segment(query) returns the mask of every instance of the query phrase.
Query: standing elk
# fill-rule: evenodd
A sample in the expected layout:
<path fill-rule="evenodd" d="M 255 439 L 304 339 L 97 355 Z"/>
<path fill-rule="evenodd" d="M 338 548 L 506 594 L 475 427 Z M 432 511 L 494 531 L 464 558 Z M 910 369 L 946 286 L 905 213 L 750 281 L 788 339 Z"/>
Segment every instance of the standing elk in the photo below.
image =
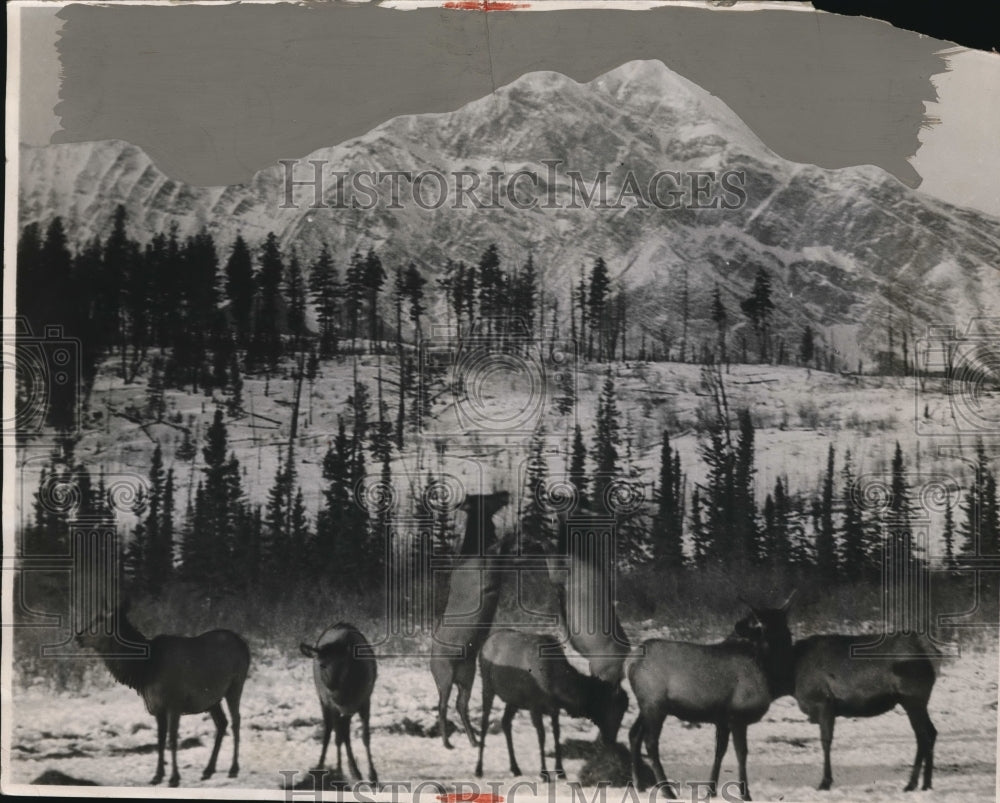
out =
<path fill-rule="evenodd" d="M 829 790 L 832 784 L 831 753 L 835 717 L 872 717 L 888 712 L 898 704 L 905 710 L 916 737 L 917 750 L 909 781 L 903 791 L 916 790 L 922 763 L 924 767 L 923 790 L 932 789 L 933 755 L 937 732 L 928 714 L 927 706 L 936 678 L 935 667 L 922 640 L 914 635 L 891 635 L 879 645 L 881 650 L 896 657 L 851 657 L 852 646 L 870 640 L 871 636 L 833 635 L 815 635 L 796 642 L 794 646 L 794 674 L 791 685 L 786 691 L 794 696 L 800 708 L 812 722 L 819 724 L 824 759 L 823 776 L 818 789 Z"/>
<path fill-rule="evenodd" d="M 473 747 L 478 745 L 468 712 L 475 672 L 477 655 L 491 628 L 499 600 L 503 572 L 499 566 L 490 566 L 488 556 L 497 551 L 497 536 L 492 517 L 509 502 L 509 492 L 503 491 L 491 494 L 467 496 L 460 509 L 466 512 L 467 518 L 463 541 L 451 572 L 447 601 L 442 617 L 438 620 L 433 636 L 430 666 L 439 694 L 438 717 L 441 734 L 445 748 L 452 749 L 447 730 L 447 708 L 453 684 L 458 686 L 456 707 L 469 740 Z"/>
<path fill-rule="evenodd" d="M 356 780 L 362 780 L 352 749 L 350 738 L 350 722 L 355 713 L 359 714 L 362 726 L 362 740 L 367 754 L 370 781 L 377 784 L 377 775 L 372 762 L 370 747 L 370 701 L 377 674 L 376 662 L 369 643 L 363 634 L 351 624 L 340 622 L 329 627 L 322 633 L 314 646 L 300 643 L 300 652 L 313 660 L 313 676 L 322 711 L 324 727 L 321 752 L 317 768 L 324 769 L 331 732 L 336 731 L 337 771 L 342 774 L 342 746 L 346 747 L 348 767 Z"/>
<path fill-rule="evenodd" d="M 557 640 L 550 637 L 505 629 L 492 632 L 483 646 L 479 657 L 483 694 L 483 704 L 478 763 L 475 770 L 477 777 L 483 776 L 483 755 L 493 699 L 496 694 L 507 704 L 501 722 L 506 739 L 511 773 L 521 775 L 515 756 L 512 739 L 512 720 L 519 709 L 528 709 L 538 736 L 542 779 L 552 780 L 546 766 L 543 715 L 550 715 L 555 746 L 555 776 L 566 778 L 562 763 L 558 712 L 563 709 L 572 717 L 586 717 L 596 724 L 605 743 L 613 743 L 628 706 L 628 696 L 620 686 L 579 672 L 569 664 Z"/>
<path fill-rule="evenodd" d="M 721 643 L 707 645 L 658 639 L 647 640 L 627 661 L 626 670 L 639 707 L 639 714 L 629 733 L 632 762 L 633 783 L 640 791 L 641 746 L 644 742 L 657 782 L 665 785 L 666 777 L 659 755 L 659 739 L 666 716 L 672 715 L 682 720 L 715 724 L 716 746 L 711 775 L 710 794 L 715 794 L 722 761 L 732 734 L 739 766 L 739 778 L 746 801 L 750 799 L 746 768 L 748 726 L 759 721 L 768 711 L 771 701 L 782 693 L 792 661 L 792 639 L 787 623 L 787 613 L 795 592 L 777 609 L 751 609 L 751 614 L 738 625 L 738 634 Z"/>
<path fill-rule="evenodd" d="M 151 783 L 161 783 L 165 770 L 164 751 L 168 730 L 172 763 L 169 785 L 176 788 L 181 782 L 176 760 L 180 715 L 209 712 L 216 727 L 216 736 L 210 759 L 202 775 L 203 780 L 210 778 L 215 771 L 218 754 L 228 723 L 220 702 L 225 699 L 232 719 L 233 741 L 233 760 L 228 775 L 235 778 L 239 771 L 240 700 L 250 663 L 250 649 L 241 637 L 230 630 L 218 629 L 193 637 L 160 635 L 148 640 L 128 619 L 128 603 L 124 602 L 117 609 L 100 615 L 89 628 L 76 634 L 78 643 L 99 653 L 115 680 L 133 689 L 143 698 L 147 711 L 157 719 L 158 759 L 156 771 Z M 144 647 L 145 657 L 122 657 L 121 652 L 126 645 Z"/>

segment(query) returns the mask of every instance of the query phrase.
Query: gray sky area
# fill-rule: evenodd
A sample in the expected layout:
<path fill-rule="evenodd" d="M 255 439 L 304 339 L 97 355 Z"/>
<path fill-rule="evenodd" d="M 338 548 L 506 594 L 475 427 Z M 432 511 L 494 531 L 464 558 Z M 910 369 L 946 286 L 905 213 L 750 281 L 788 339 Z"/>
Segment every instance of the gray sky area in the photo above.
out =
<path fill-rule="evenodd" d="M 529 71 L 552 68 L 583 82 L 633 58 L 654 58 L 720 97 L 776 152 L 788 159 L 831 167 L 871 163 L 948 200 L 1000 214 L 995 133 L 1000 127 L 1000 56 L 975 52 L 941 55 L 949 44 L 861 18 L 789 11 L 720 12 L 689 8 L 664 8 L 641 11 L 583 10 L 536 13 L 466 12 L 431 9 L 394 11 L 369 4 L 328 3 L 313 5 L 74 6 L 22 10 L 21 140 L 32 144 L 118 138 L 140 145 L 169 175 L 199 185 L 239 183 L 279 159 L 296 157 L 361 134 L 394 115 L 451 110 Z M 928 115 L 942 120 L 928 128 Z"/>

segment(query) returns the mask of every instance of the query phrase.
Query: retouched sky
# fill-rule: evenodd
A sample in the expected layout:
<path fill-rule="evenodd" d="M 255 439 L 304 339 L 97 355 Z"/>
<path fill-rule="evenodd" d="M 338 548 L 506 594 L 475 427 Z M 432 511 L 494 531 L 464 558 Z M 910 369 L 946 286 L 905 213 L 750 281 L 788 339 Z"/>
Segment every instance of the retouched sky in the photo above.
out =
<path fill-rule="evenodd" d="M 556 12 L 526 14 L 355 9 L 324 7 L 302 24 L 302 7 L 288 6 L 281 28 L 248 40 L 246 30 L 148 26 L 148 17 L 136 16 L 112 34 L 105 23 L 111 14 L 125 20 L 127 8 L 107 9 L 100 16 L 78 6 L 55 17 L 59 7 L 22 9 L 20 141 L 31 144 L 113 137 L 127 139 L 144 148 L 171 175 L 194 184 L 236 183 L 279 158 L 294 157 L 361 133 L 394 114 L 454 108 L 521 73 L 537 69 L 561 69 L 581 81 L 634 57 L 655 58 L 727 101 L 771 148 L 787 158 L 835 166 L 857 159 L 878 164 L 927 193 L 1000 216 L 1000 55 L 958 49 L 872 20 L 787 11 L 723 13 L 688 9 L 613 13 L 571 29 Z M 911 122 L 893 88 L 910 101 L 928 77 L 938 93 L 924 92 L 925 112 L 941 121 L 922 130 Z M 363 43 L 342 24 L 375 13 L 381 27 L 363 29 Z M 372 81 L 347 102 L 331 93 L 342 83 Z M 607 42 L 606 52 L 575 54 L 574 48 L 589 41 Z M 418 39 L 422 25 L 438 35 L 415 45 L 404 34 L 411 24 Z M 489 37 L 490 54 L 477 53 L 478 37 Z M 261 8 L 241 7 L 239 20 L 250 20 Z M 809 130 L 818 109 L 835 112 Z M 926 56 L 942 51 L 947 72 Z M 203 56 L 204 72 L 192 62 L 192 51 Z M 562 41 L 566 53 L 542 44 Z M 852 108 L 847 90 L 862 96 Z M 430 76 L 406 75 L 426 66 Z M 102 76 L 93 81 L 81 65 Z M 887 44 L 901 49 L 892 60 Z M 902 142 L 900 125 L 912 138 Z M 114 98 L 132 99 L 116 107 Z M 432 84 L 413 91 L 419 81 Z M 340 23 L 324 29 L 327 19 Z"/>

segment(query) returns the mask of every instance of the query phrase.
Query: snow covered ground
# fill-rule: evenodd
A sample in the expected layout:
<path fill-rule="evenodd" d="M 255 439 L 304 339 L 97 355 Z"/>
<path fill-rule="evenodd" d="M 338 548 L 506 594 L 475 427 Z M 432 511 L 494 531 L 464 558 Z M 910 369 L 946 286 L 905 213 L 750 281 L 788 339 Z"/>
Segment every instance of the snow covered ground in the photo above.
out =
<path fill-rule="evenodd" d="M 984 641 L 965 646 L 960 657 L 944 664 L 931 698 L 930 714 L 938 730 L 933 793 L 902 794 L 916 746 L 907 718 L 900 708 L 875 719 L 837 720 L 833 750 L 834 788 L 829 792 L 816 792 L 822 765 L 818 727 L 809 723 L 791 698 L 778 699 L 762 722 L 750 728 L 748 769 L 754 799 L 835 801 L 929 799 L 968 801 L 992 798 L 996 787 L 998 649 L 995 644 Z M 11 783 L 29 783 L 49 769 L 106 787 L 146 786 L 155 768 L 155 724 L 136 695 L 97 668 L 82 690 L 57 692 L 41 683 L 14 686 Z M 281 798 L 282 771 L 295 770 L 298 783 L 318 760 L 320 721 L 309 661 L 299 656 L 291 634 L 280 649 L 255 647 L 253 667 L 244 692 L 240 777 L 226 777 L 232 749 L 231 734 L 224 741 L 215 778 L 201 782 L 201 772 L 208 759 L 214 731 L 209 715 L 192 715 L 181 719 L 179 763 L 183 787 L 199 791 L 260 790 Z M 439 738 L 425 735 L 435 721 L 437 696 L 426 658 L 382 659 L 372 709 L 372 751 L 380 781 L 433 780 L 452 790 L 458 782 L 473 783 L 476 752 L 460 732 L 454 735 L 455 750 L 445 750 Z M 660 750 L 669 777 L 687 782 L 704 781 L 708 776 L 715 739 L 711 726 L 690 728 L 671 718 L 666 722 Z M 569 783 L 577 780 L 596 730 L 589 722 L 562 717 L 562 737 Z M 501 709 L 496 702 L 484 763 L 486 780 L 500 782 L 502 795 L 512 782 L 502 735 L 496 732 Z M 539 780 L 536 735 L 525 712 L 514 723 L 515 748 L 525 780 Z M 366 767 L 358 722 L 355 718 L 352 741 L 363 772 Z M 731 748 L 723 765 L 722 781 L 736 779 L 736 760 Z M 478 678 L 472 699 L 473 722 L 478 723 L 481 709 Z M 636 710 L 633 700 L 618 739 L 624 743 Z M 626 794 L 621 786 L 608 789 L 606 801 L 616 803 Z M 557 794 L 572 794 L 567 782 L 557 783 Z M 547 741 L 548 764 L 553 766 L 551 734 Z"/>

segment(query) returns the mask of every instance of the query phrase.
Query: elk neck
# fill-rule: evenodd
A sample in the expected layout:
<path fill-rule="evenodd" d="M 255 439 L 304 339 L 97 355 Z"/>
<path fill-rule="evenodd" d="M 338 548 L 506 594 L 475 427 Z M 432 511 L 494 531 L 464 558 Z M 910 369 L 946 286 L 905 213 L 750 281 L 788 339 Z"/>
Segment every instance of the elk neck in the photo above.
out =
<path fill-rule="evenodd" d="M 147 650 L 147 657 L 119 657 L 115 654 L 128 648 L 123 647 L 114 635 L 105 635 L 101 637 L 97 648 L 106 666 L 116 681 L 142 693 L 147 680 L 148 669 L 150 665 L 150 657 L 151 642 L 122 614 L 116 617 L 117 629 L 117 636 L 131 645 L 143 645 Z"/>

